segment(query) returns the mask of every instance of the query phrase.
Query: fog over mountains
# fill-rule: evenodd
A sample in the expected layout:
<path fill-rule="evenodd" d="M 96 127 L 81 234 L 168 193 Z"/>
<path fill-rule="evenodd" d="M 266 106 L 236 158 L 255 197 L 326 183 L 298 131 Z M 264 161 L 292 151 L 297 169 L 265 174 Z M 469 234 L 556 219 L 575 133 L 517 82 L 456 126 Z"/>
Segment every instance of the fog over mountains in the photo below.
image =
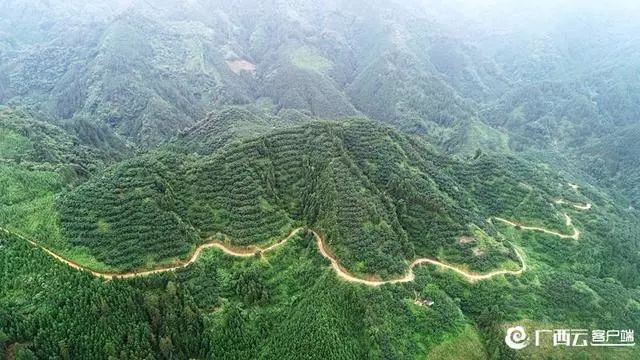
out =
<path fill-rule="evenodd" d="M 422 132 L 450 152 L 465 148 L 464 143 L 483 137 L 474 132 L 508 131 L 510 150 L 545 148 L 562 160 L 568 156 L 570 163 L 585 164 L 599 180 L 630 176 L 618 173 L 629 166 L 626 157 L 614 156 L 599 148 L 603 139 L 634 133 L 638 117 L 639 7 L 631 2 L 524 2 L 496 1 L 484 3 L 427 1 L 391 2 L 330 1 L 314 2 L 190 1 L 46 2 L 3 1 L 0 9 L 4 15 L 0 22 L 0 103 L 26 105 L 48 117 L 61 119 L 82 118 L 109 125 L 116 132 L 146 147 L 189 126 L 219 106 L 258 103 L 274 112 L 290 107 L 324 119 L 360 114 L 418 133 Z M 237 68 L 243 61 L 250 71 Z M 501 142 L 483 146 L 501 147 Z"/>

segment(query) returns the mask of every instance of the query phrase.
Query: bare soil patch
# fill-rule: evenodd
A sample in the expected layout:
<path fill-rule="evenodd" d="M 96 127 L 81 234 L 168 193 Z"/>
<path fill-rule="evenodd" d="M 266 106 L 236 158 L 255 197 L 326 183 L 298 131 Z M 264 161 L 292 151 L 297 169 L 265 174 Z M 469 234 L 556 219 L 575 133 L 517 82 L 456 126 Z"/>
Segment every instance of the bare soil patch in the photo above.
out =
<path fill-rule="evenodd" d="M 227 65 L 228 65 L 231 70 L 232 71 L 237 74 L 243 71 L 251 72 L 251 73 L 255 72 L 256 66 L 256 65 L 244 59 L 238 59 L 234 60 L 226 60 Z"/>
<path fill-rule="evenodd" d="M 460 236 L 459 239 L 459 243 L 462 245 L 474 242 L 475 240 L 475 238 L 468 236 Z"/>

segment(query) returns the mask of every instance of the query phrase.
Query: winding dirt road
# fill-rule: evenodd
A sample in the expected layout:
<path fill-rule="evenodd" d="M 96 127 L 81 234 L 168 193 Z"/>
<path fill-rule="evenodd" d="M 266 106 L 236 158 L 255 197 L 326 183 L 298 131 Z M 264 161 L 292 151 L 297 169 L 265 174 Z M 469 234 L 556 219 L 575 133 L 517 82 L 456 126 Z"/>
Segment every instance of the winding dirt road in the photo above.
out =
<path fill-rule="evenodd" d="M 197 261 L 203 250 L 211 248 L 216 248 L 231 256 L 246 258 L 269 252 L 283 245 L 293 237 L 302 231 L 309 231 L 314 235 L 320 254 L 330 261 L 332 268 L 338 277 L 348 282 L 377 287 L 382 285 L 411 282 L 416 278 L 412 269 L 423 264 L 429 264 L 451 270 L 459 274 L 466 280 L 471 283 L 501 275 L 518 275 L 526 270 L 526 263 L 520 251 L 514 246 L 515 251 L 521 263 L 521 268 L 517 270 L 499 270 L 484 274 L 473 273 L 452 265 L 447 264 L 431 258 L 420 258 L 415 260 L 410 264 L 408 272 L 403 277 L 387 280 L 372 280 L 360 278 L 351 274 L 341 266 L 335 257 L 328 252 L 325 244 L 320 234 L 315 231 L 302 228 L 293 229 L 288 236 L 276 243 L 265 248 L 256 246 L 240 247 L 230 247 L 217 240 L 198 246 L 187 261 L 177 265 L 168 266 L 146 271 L 117 273 L 111 272 L 100 272 L 89 269 L 57 254 L 45 247 L 21 235 L 4 228 L 0 227 L 7 234 L 15 236 L 42 250 L 56 260 L 74 269 L 85 271 L 96 277 L 111 280 L 115 278 L 123 279 L 148 276 L 185 268 Z"/>
<path fill-rule="evenodd" d="M 187 267 L 197 261 L 203 250 L 211 248 L 217 248 L 232 256 L 239 257 L 250 257 L 260 252 L 269 251 L 283 244 L 292 237 L 299 233 L 304 228 L 299 228 L 294 230 L 284 239 L 264 249 L 257 247 L 243 248 L 247 251 L 239 251 L 227 247 L 217 239 L 199 246 L 194 250 L 190 258 L 185 262 L 175 265 L 170 265 L 146 271 L 132 272 L 99 272 L 85 267 L 77 263 L 67 259 L 57 254 L 45 247 L 21 235 L 0 226 L 0 230 L 9 235 L 15 236 L 40 249 L 58 261 L 74 269 L 85 271 L 96 277 L 111 280 L 115 278 L 120 278 L 124 279 L 138 277 L 143 277 L 161 273 L 173 271 Z"/>
<path fill-rule="evenodd" d="M 360 278 L 350 274 L 339 263 L 336 258 L 327 251 L 323 239 L 317 232 L 313 231 L 314 236 L 319 250 L 322 256 L 329 260 L 334 271 L 339 277 L 346 281 L 375 287 L 387 284 L 393 284 L 411 282 L 415 279 L 415 275 L 413 269 L 418 266 L 424 264 L 429 264 L 451 270 L 461 275 L 468 282 L 473 283 L 482 280 L 486 280 L 499 275 L 518 275 L 526 271 L 526 263 L 520 251 L 514 245 L 514 249 L 522 267 L 518 270 L 499 270 L 484 274 L 478 274 L 470 272 L 455 266 L 447 264 L 431 258 L 420 258 L 413 261 L 409 266 L 409 271 L 403 276 L 399 278 L 387 280 L 371 280 Z"/>
<path fill-rule="evenodd" d="M 321 235 L 316 231 L 304 228 L 297 228 L 293 230 L 283 239 L 265 248 L 255 246 L 239 247 L 229 246 L 218 240 L 212 240 L 197 247 L 187 261 L 174 265 L 169 265 L 146 271 L 117 273 L 113 272 L 100 272 L 92 270 L 57 254 L 36 242 L 0 226 L 0 231 L 15 236 L 40 249 L 58 261 L 74 269 L 85 271 L 96 277 L 111 280 L 115 278 L 123 279 L 148 276 L 186 268 L 198 260 L 203 250 L 211 248 L 216 248 L 231 256 L 248 258 L 269 252 L 281 246 L 302 231 L 308 231 L 312 233 L 316 241 L 318 250 L 323 257 L 330 261 L 332 268 L 338 277 L 348 282 L 361 284 L 376 287 L 384 285 L 410 282 L 415 279 L 414 268 L 424 264 L 429 264 L 453 271 L 460 275 L 467 281 L 471 283 L 503 275 L 520 275 L 527 269 L 526 263 L 521 250 L 512 244 L 514 250 L 521 264 L 520 270 L 497 270 L 492 272 L 481 274 L 470 272 L 457 266 L 448 264 L 431 258 L 419 258 L 410 263 L 407 273 L 399 278 L 387 280 L 376 280 L 361 278 L 349 273 L 328 250 Z M 542 232 L 563 238 L 578 239 L 580 232 L 573 226 L 571 218 L 565 213 L 566 224 L 574 229 L 574 233 L 570 235 L 562 234 L 545 228 L 525 226 L 518 223 L 497 217 L 493 217 L 499 221 L 523 230 L 529 230 Z M 572 205 L 578 209 L 585 210 L 591 209 L 591 204 L 587 204 L 579 207 Z"/>
<path fill-rule="evenodd" d="M 542 228 L 538 227 L 526 226 L 519 223 L 508 220 L 498 217 L 494 217 L 494 219 L 517 228 L 521 230 L 525 230 L 536 231 L 545 233 L 553 235 L 565 239 L 571 239 L 578 240 L 580 235 L 579 230 L 573 226 L 571 218 L 566 214 L 564 214 L 566 223 L 566 225 L 572 227 L 574 231 L 573 234 L 562 234 L 555 231 Z"/>
<path fill-rule="evenodd" d="M 499 221 L 514 227 L 524 230 L 536 231 L 545 233 L 559 237 L 563 239 L 569 239 L 578 240 L 580 236 L 580 232 L 573 224 L 572 218 L 568 214 L 564 214 L 566 226 L 573 228 L 573 234 L 562 234 L 558 232 L 538 227 L 526 226 L 516 222 L 508 220 L 498 217 L 492 217 Z M 592 209 L 592 203 L 583 204 L 570 204 L 570 205 L 576 209 L 586 211 Z M 564 200 L 556 200 L 555 203 L 558 204 L 569 204 L 569 203 Z"/>
<path fill-rule="evenodd" d="M 576 209 L 581 210 L 589 210 L 592 208 L 592 204 L 591 203 L 587 203 L 585 204 L 571 204 L 570 205 Z M 569 204 L 567 201 L 566 201 L 562 199 L 561 199 L 553 201 L 557 204 L 561 205 L 565 204 Z"/>

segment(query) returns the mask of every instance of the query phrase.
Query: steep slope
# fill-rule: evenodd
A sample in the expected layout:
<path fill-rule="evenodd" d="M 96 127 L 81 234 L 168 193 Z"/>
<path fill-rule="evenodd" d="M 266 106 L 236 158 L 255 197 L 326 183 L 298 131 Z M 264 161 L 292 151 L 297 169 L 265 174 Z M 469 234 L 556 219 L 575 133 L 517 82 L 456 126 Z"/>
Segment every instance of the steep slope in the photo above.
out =
<path fill-rule="evenodd" d="M 311 116 L 331 119 L 343 116 L 355 115 L 356 111 L 347 98 L 331 79 L 315 70 L 302 68 L 286 62 L 275 67 L 265 75 L 261 95 L 274 99 L 277 109 L 288 108 L 308 111 Z"/>
<path fill-rule="evenodd" d="M 71 245 L 88 247 L 98 259 L 111 265 L 125 268 L 158 262 L 186 252 L 197 239 L 195 231 L 176 214 L 176 201 L 172 184 L 167 179 L 175 178 L 173 171 L 181 171 L 179 158 L 171 159 L 171 166 L 167 166 L 155 159 L 142 157 L 130 160 L 110 170 L 105 176 L 82 185 L 75 189 L 72 196 L 65 197 L 60 212 L 60 220 L 63 227 L 63 235 Z"/>
<path fill-rule="evenodd" d="M 613 189 L 617 193 L 624 194 L 625 198 L 620 200 L 623 204 L 627 204 L 630 211 L 638 208 L 640 203 L 640 150 L 637 139 L 640 135 L 640 125 L 632 124 L 620 128 L 605 136 L 599 141 L 586 144 L 576 156 L 585 171 L 595 178 L 601 186 Z"/>
<path fill-rule="evenodd" d="M 638 203 L 638 194 L 633 182 L 627 180 L 637 178 L 638 167 L 633 158 L 637 158 L 640 154 L 632 139 L 639 129 L 638 125 L 640 101 L 637 97 L 639 83 L 633 70 L 619 70 L 621 74 L 626 72 L 627 76 L 616 75 L 608 71 L 568 82 L 540 82 L 527 85 L 509 92 L 493 105 L 489 106 L 482 112 L 481 117 L 484 122 L 502 131 L 508 140 L 508 147 L 513 151 L 554 165 L 559 168 L 569 166 L 575 169 L 574 173 L 585 180 L 609 189 L 614 193 L 623 196 L 619 199 L 626 204 Z"/>
<path fill-rule="evenodd" d="M 290 109 L 281 111 L 276 115 L 272 115 L 268 109 L 259 108 L 255 106 L 247 106 L 245 107 L 225 107 L 211 113 L 204 119 L 179 134 L 173 139 L 167 142 L 177 151 L 187 153 L 196 153 L 202 155 L 210 155 L 232 142 L 249 139 L 279 129 L 283 129 L 304 124 L 312 121 L 312 118 L 296 110 Z"/>

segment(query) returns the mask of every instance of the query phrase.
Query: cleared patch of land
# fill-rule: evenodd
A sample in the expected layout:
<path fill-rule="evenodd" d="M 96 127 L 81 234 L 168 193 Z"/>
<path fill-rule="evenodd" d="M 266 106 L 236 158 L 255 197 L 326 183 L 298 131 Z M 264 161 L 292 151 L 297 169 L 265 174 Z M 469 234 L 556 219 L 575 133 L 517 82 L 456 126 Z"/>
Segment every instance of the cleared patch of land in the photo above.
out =
<path fill-rule="evenodd" d="M 237 74 L 243 71 L 250 72 L 254 72 L 256 68 L 256 65 L 244 59 L 237 59 L 235 60 L 226 60 L 226 62 L 228 66 L 231 70 L 232 71 Z"/>

